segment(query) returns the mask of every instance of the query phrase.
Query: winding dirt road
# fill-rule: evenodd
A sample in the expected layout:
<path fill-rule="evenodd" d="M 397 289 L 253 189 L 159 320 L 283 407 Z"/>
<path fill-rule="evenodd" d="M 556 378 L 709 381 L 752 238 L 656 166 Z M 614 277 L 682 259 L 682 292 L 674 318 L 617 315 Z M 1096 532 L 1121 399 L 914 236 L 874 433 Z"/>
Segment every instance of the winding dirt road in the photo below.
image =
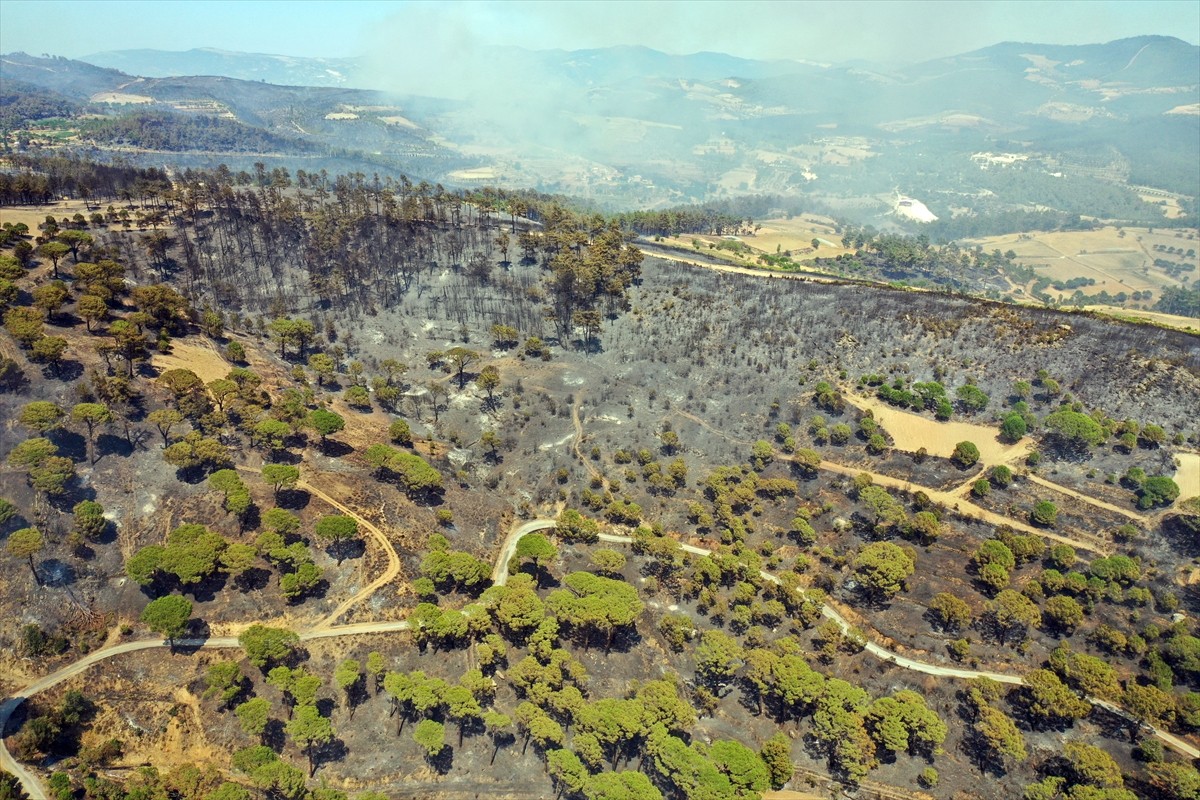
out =
<path fill-rule="evenodd" d="M 1111 553 L 1111 544 L 1101 537 L 1078 532 L 1073 537 L 1045 530 L 980 507 L 963 496 L 980 475 L 974 475 L 963 483 L 948 490 L 940 490 L 859 467 L 852 467 L 823 459 L 819 465 L 820 469 L 851 477 L 866 473 L 878 485 L 912 494 L 918 491 L 925 493 L 930 499 L 952 509 L 962 516 L 970 517 L 996 526 L 1005 525 L 1017 530 L 1033 534 L 1089 552 L 1105 556 Z M 746 444 L 751 442 L 733 436 L 711 425 L 695 415 L 675 408 L 673 413 L 735 443 Z M 1110 510 L 1120 510 L 1113 506 L 1078 494 L 1079 499 Z M 1010 457 L 1023 451 L 1024 441 L 1004 450 L 1004 454 Z M 1040 481 L 1057 490 L 1069 494 L 1073 492 L 1048 481 Z M 794 457 L 776 452 L 775 459 L 783 461 L 795 461 Z"/>
<path fill-rule="evenodd" d="M 378 589 L 387 584 L 400 574 L 401 562 L 395 549 L 383 531 L 345 505 L 309 483 L 301 481 L 298 486 L 308 491 L 339 511 L 354 518 L 360 526 L 368 531 L 387 556 L 388 563 L 384 572 L 345 601 L 314 626 L 315 630 L 329 629 L 334 622 L 356 605 L 373 595 Z"/>
<path fill-rule="evenodd" d="M 820 469 L 852 477 L 865 472 L 877 485 L 913 494 L 918 491 L 923 492 L 932 500 L 953 509 L 957 514 L 979 520 L 995 526 L 1007 526 L 1013 529 L 1042 537 L 1080 549 L 1106 556 L 1111 552 L 1111 546 L 1100 537 L 1082 538 L 1083 534 L 1068 536 L 1042 529 L 1001 514 L 983 508 L 956 494 L 956 490 L 942 491 L 890 476 L 823 460 L 819 463 Z"/>
<path fill-rule="evenodd" d="M 503 542 L 492 571 L 491 578 L 493 584 L 502 586 L 506 584 L 508 577 L 508 565 L 514 554 L 517 544 L 522 537 L 536 531 L 555 527 L 557 523 L 554 519 L 535 519 L 513 527 Z"/>
<path fill-rule="evenodd" d="M 297 483 L 297 487 L 310 493 L 344 514 L 355 519 L 361 528 L 365 529 L 385 553 L 388 563 L 382 574 L 362 588 L 314 625 L 314 629 L 327 629 L 354 606 L 371 596 L 380 588 L 390 582 L 401 572 L 401 560 L 387 537 L 378 527 L 346 505 L 305 480 L 301 479 Z M 239 465 L 236 469 L 260 475 L 262 470 L 254 467 Z"/>
<path fill-rule="evenodd" d="M 147 649 L 168 647 L 167 643 L 159 638 L 122 643 L 96 651 L 25 687 L 0 703 L 0 733 L 4 730 L 13 713 L 27 699 L 82 673 L 90 667 L 114 657 Z M 1022 683 L 1022 676 L 979 670 L 971 670 L 934 664 L 903 656 L 868 640 L 864 650 L 873 656 L 903 669 L 938 677 L 965 680 L 983 677 L 1014 686 Z M 315 627 L 299 633 L 301 641 L 347 636 L 405 631 L 409 626 L 407 620 L 367 622 L 336 626 L 327 623 L 328 617 Z M 503 542 L 493 569 L 492 578 L 496 585 L 505 585 L 508 575 L 507 566 L 521 537 L 533 532 L 554 527 L 556 523 L 553 519 L 535 519 L 514 526 Z M 0 739 L 0 767 L 17 777 L 31 800 L 48 800 L 37 776 L 13 758 Z M 232 636 L 206 639 L 188 639 L 175 641 L 175 649 L 231 649 L 239 647 L 238 640 Z M 1161 729 L 1146 725 L 1146 729 L 1170 747 L 1190 758 L 1200 758 L 1200 750 L 1188 742 Z M 838 624 L 844 633 L 853 627 L 836 609 L 827 604 L 822 607 L 822 615 Z M 1129 714 L 1111 702 L 1089 697 L 1093 704 L 1132 722 Z M 633 544 L 632 536 L 601 534 L 600 541 L 626 545 Z M 681 544 L 683 551 L 696 556 L 710 555 L 711 550 L 693 545 Z M 772 573 L 761 571 L 762 579 L 778 584 L 781 580 Z M 339 503 L 331 503 L 362 521 L 361 517 Z"/>
<path fill-rule="evenodd" d="M 601 472 L 583 455 L 583 430 L 580 412 L 583 398 L 583 393 L 577 393 L 572 408 L 572 420 L 575 434 L 572 447 L 577 458 L 593 478 L 603 478 Z"/>
<path fill-rule="evenodd" d="M 380 575 L 312 626 L 298 634 L 302 641 L 353 635 L 361 635 L 405 631 L 410 627 L 407 620 L 375 621 L 338 625 L 335 621 L 396 577 L 400 573 L 401 560 L 385 534 L 371 522 L 309 482 L 301 481 L 297 485 L 356 520 L 386 553 L 388 566 Z M 102 661 L 128 653 L 169 646 L 163 639 L 151 639 L 126 642 L 95 651 L 22 689 L 0 702 L 0 734 L 4 731 L 13 713 L 25 700 L 79 674 Z M 936 501 L 952 506 L 959 514 L 975 517 L 991 524 L 1008 526 L 1093 552 L 1108 552 L 1102 543 L 1081 540 L 1044 531 L 976 506 L 951 492 L 941 492 L 889 476 L 868 472 L 879 485 L 909 492 L 923 491 Z M 1020 675 L 942 666 L 901 655 L 869 640 L 863 649 L 873 656 L 907 670 L 942 678 L 965 680 L 983 677 L 1014 686 L 1023 682 Z M 514 524 L 501 545 L 491 575 L 494 585 L 505 585 L 508 577 L 508 565 L 522 536 L 556 526 L 556 520 L 542 518 Z M 37 777 L 12 757 L 0 738 L 0 767 L 18 778 L 31 800 L 46 800 L 46 795 Z M 1164 730 L 1146 724 L 1145 729 L 1173 749 L 1190 758 L 1200 758 L 1200 749 Z M 216 637 L 207 639 L 191 639 L 174 642 L 177 649 L 228 649 L 240 647 L 235 637 Z M 822 607 L 822 615 L 837 624 L 845 634 L 852 628 L 850 622 L 828 603 Z M 865 471 L 822 460 L 820 469 L 853 477 Z M 1132 722 L 1132 717 L 1120 707 L 1103 699 L 1088 697 L 1093 704 Z M 628 545 L 634 540 L 625 535 L 601 534 L 600 541 Z M 577 403 L 573 412 L 577 449 L 583 433 Z M 682 543 L 683 551 L 696 556 L 710 555 L 711 550 Z M 762 579 L 778 584 L 780 578 L 763 570 Z M 689 419 L 715 431 L 700 419 L 683 413 Z M 1109 507 L 1100 501 L 1091 500 L 1094 505 Z M 255 468 L 240 467 L 246 471 L 259 472 Z M 1051 483 L 1049 488 L 1063 489 Z"/>
<path fill-rule="evenodd" d="M 987 678 L 1003 684 L 1018 685 L 1023 684 L 1023 676 L 980 670 L 971 670 L 934 664 L 903 656 L 868 640 L 863 650 L 879 659 L 904 669 L 934 676 L 964 680 Z M 1200 750 L 1185 740 L 1159 728 L 1143 723 L 1143 727 L 1173 749 L 1191 758 L 1200 758 Z M 1099 698 L 1085 696 L 1089 702 L 1131 722 L 1135 719 L 1118 705 Z M 853 627 L 837 610 L 825 603 L 822 607 L 822 616 L 835 622 L 845 635 Z M 632 544 L 632 537 L 612 534 L 600 534 L 600 541 L 619 544 Z M 681 546 L 685 552 L 702 556 L 710 554 L 711 550 L 686 544 Z M 760 575 L 763 579 L 776 584 L 780 584 L 780 579 L 771 573 L 761 570 Z"/>

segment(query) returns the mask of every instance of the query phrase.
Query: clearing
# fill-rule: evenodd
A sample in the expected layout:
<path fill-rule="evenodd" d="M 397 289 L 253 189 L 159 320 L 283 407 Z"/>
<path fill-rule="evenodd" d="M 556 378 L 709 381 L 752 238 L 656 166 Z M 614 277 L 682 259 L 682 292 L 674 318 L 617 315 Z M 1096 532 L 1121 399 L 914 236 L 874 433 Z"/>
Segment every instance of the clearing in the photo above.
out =
<path fill-rule="evenodd" d="M 192 371 L 206 383 L 226 377 L 233 366 L 218 353 L 209 340 L 196 337 L 188 341 L 174 340 L 171 345 L 171 354 L 155 354 L 152 358 L 152 363 L 161 373 L 174 369 L 187 369 Z"/>
<path fill-rule="evenodd" d="M 833 219 L 817 215 L 807 214 L 786 218 L 767 219 L 755 224 L 754 233 L 744 233 L 736 237 L 702 234 L 681 234 L 671 237 L 664 237 L 656 242 L 661 246 L 699 253 L 736 264 L 760 267 L 759 257 L 788 253 L 798 262 L 802 259 L 815 256 L 830 257 L 853 251 L 841 246 L 841 236 Z M 814 250 L 812 242 L 818 240 L 818 247 Z M 706 263 L 700 266 L 714 266 Z"/>
<path fill-rule="evenodd" d="M 457 170 L 450 173 L 449 177 L 457 180 L 478 181 L 483 181 L 496 180 L 497 176 L 497 170 L 493 167 L 479 167 L 470 169 Z"/>
<path fill-rule="evenodd" d="M 862 397 L 845 393 L 845 400 L 862 410 L 871 410 L 875 418 L 893 439 L 897 449 L 914 452 L 923 446 L 930 455 L 950 458 L 958 442 L 969 441 L 978 446 L 981 462 L 988 464 L 1006 463 L 1017 456 L 1024 454 L 1034 441 L 1027 436 L 1015 444 L 1008 444 L 998 440 L 998 429 L 994 426 L 958 421 L 942 422 L 891 406 L 876 397 Z"/>
<path fill-rule="evenodd" d="M 1181 499 L 1186 499 L 1191 497 L 1200 496 L 1200 453 L 1190 452 L 1177 452 L 1175 456 L 1179 465 L 1174 477 L 1175 482 L 1179 486 Z"/>
<path fill-rule="evenodd" d="M 773 254 L 777 251 L 798 251 L 812 248 L 812 239 L 817 239 L 820 243 L 818 255 L 825 257 L 833 257 L 849 251 L 841 246 L 841 234 L 837 233 L 836 223 L 830 218 L 817 215 L 806 214 L 787 218 L 765 219 L 753 236 L 745 239 L 745 243 L 751 247 L 764 253 Z"/>
<path fill-rule="evenodd" d="M 152 104 L 157 101 L 152 97 L 134 94 L 118 92 L 101 92 L 91 96 L 90 102 L 97 103 L 120 104 Z"/>
<path fill-rule="evenodd" d="M 53 214 L 57 219 L 65 216 L 70 217 L 77 213 L 90 214 L 93 209 L 88 208 L 83 201 L 66 201 L 17 207 L 6 207 L 0 208 L 0 225 L 7 223 L 15 224 L 22 223 L 27 225 L 31 233 L 35 233 L 40 225 L 45 222 L 46 216 Z"/>

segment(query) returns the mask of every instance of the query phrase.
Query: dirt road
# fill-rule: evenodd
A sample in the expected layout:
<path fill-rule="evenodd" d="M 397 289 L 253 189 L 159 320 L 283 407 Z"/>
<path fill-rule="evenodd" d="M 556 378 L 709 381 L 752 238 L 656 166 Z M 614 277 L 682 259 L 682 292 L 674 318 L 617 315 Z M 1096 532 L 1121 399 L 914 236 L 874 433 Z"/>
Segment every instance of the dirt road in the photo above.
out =
<path fill-rule="evenodd" d="M 702 260 L 698 258 L 690 257 L 682 251 L 666 248 L 656 247 L 640 239 L 635 245 L 646 254 L 656 258 L 690 265 L 721 272 L 753 276 L 759 278 L 797 280 L 824 283 L 848 283 L 847 279 L 810 272 L 786 272 L 740 266 L 734 264 Z"/>
<path fill-rule="evenodd" d="M 1139 523 L 1145 524 L 1149 521 L 1146 516 L 1130 510 L 1098 499 L 1053 482 L 1031 473 L 1024 477 L 1031 482 L 1060 493 L 1074 498 L 1092 506 L 1119 514 Z"/>
<path fill-rule="evenodd" d="M 1083 534 L 1068 536 L 1042 529 L 983 508 L 957 495 L 954 491 L 946 492 L 885 475 L 828 461 L 820 461 L 820 469 L 853 477 L 863 473 L 870 475 L 874 483 L 880 486 L 910 493 L 923 492 L 932 500 L 953 509 L 957 514 L 979 520 L 995 526 L 1007 526 L 1015 530 L 1045 538 L 1093 553 L 1108 555 L 1111 551 L 1110 545 L 1099 537 L 1089 538 L 1080 538 Z"/>
<path fill-rule="evenodd" d="M 96 651 L 29 685 L 0 703 L 0 733 L 4 730 L 13 713 L 27 699 L 82 673 L 90 667 L 111 658 L 136 651 L 169 646 L 162 639 L 126 642 Z M 1022 676 L 981 670 L 972 670 L 929 663 L 901 655 L 868 640 L 864 650 L 873 656 L 903 669 L 938 677 L 964 680 L 985 677 L 1004 684 L 1015 685 L 1022 683 Z M 298 634 L 302 641 L 352 635 L 363 635 L 403 631 L 409 628 L 407 620 L 366 622 L 337 626 L 330 623 L 345 611 L 339 610 L 309 629 Z M 535 531 L 555 527 L 556 520 L 542 518 L 514 525 L 502 544 L 492 571 L 493 584 L 504 585 L 508 577 L 508 564 L 521 537 Z M 31 800 L 46 800 L 45 791 L 35 775 L 14 759 L 0 740 L 0 767 L 17 777 Z M 1185 740 L 1159 728 L 1147 725 L 1146 729 L 1171 748 L 1190 758 L 1200 758 L 1200 750 Z M 227 649 L 240 647 L 235 637 L 179 640 L 174 645 L 182 649 Z M 367 588 L 381 586 L 395 576 L 386 572 L 338 608 L 348 608 L 367 596 Z M 838 624 L 845 634 L 853 627 L 835 608 L 827 604 L 822 607 L 822 615 Z M 375 527 L 350 509 L 307 484 L 308 490 L 364 523 L 369 531 Z M 1132 722 L 1132 717 L 1119 706 L 1097 698 L 1087 697 L 1091 703 Z M 601 534 L 600 541 L 629 545 L 634 541 L 629 535 Z M 683 551 L 696 556 L 710 555 L 711 550 L 693 545 L 681 544 Z M 845 474 L 857 474 L 857 470 L 823 462 L 821 467 Z M 761 571 L 762 579 L 778 584 L 781 580 L 772 573 Z M 395 551 L 379 531 L 374 529 L 387 550 L 395 556 Z M 903 485 L 907 482 L 886 478 L 890 482 Z M 1048 535 L 1043 531 L 1031 529 L 1039 535 Z M 1002 518 L 1012 526 L 1013 521 Z"/>
<path fill-rule="evenodd" d="M 399 556 L 386 535 L 380 529 L 347 506 L 309 483 L 302 481 L 297 484 L 299 488 L 305 489 L 333 507 L 356 520 L 361 527 L 367 530 L 386 555 L 388 563 L 384 572 L 345 601 L 316 625 L 315 629 L 327 629 L 339 618 L 356 605 L 374 594 L 378 589 L 392 581 L 400 573 L 401 563 Z"/>
<path fill-rule="evenodd" d="M 15 710 L 27 699 L 83 672 L 90 667 L 115 656 L 147 649 L 166 647 L 166 642 L 157 639 L 128 642 L 96 651 L 26 687 L 0 704 L 0 732 L 4 729 Z M 932 664 L 900 655 L 868 640 L 865 651 L 900 668 L 934 676 L 965 680 L 986 677 L 1001 683 L 1014 685 L 1022 683 L 1021 676 L 978 670 L 971 670 Z M 408 621 L 381 621 L 311 629 L 299 634 L 301 641 L 349 635 L 373 634 L 408 630 Z M 536 519 L 514 527 L 504 542 L 493 570 L 493 580 L 499 586 L 507 582 L 507 565 L 520 538 L 529 533 L 555 526 L 555 520 Z M 0 746 L 0 767 L 17 777 L 31 800 L 46 800 L 46 795 L 37 777 L 13 758 L 6 747 Z M 1200 750 L 1184 740 L 1158 728 L 1147 725 L 1154 735 L 1173 749 L 1191 758 L 1200 758 Z M 229 649 L 240 647 L 236 638 L 214 638 L 205 640 L 180 640 L 175 643 L 177 648 Z M 822 615 L 835 622 L 845 633 L 852 629 L 850 623 L 828 604 L 822 607 Z M 1130 720 L 1131 716 L 1117 705 L 1089 696 L 1091 703 Z M 629 545 L 633 537 L 611 534 L 600 534 L 601 541 Z M 697 556 L 709 555 L 711 550 L 691 545 L 680 545 L 684 551 Z M 766 580 L 779 584 L 778 576 L 764 571 L 760 575 Z"/>
<path fill-rule="evenodd" d="M 964 680 L 987 678 L 1003 684 L 1018 685 L 1023 683 L 1023 676 L 980 670 L 972 670 L 933 664 L 900 655 L 871 641 L 867 641 L 864 650 L 875 657 L 904 669 L 934 676 Z M 1191 758 L 1200 758 L 1200 750 L 1188 742 L 1161 729 L 1147 725 L 1146 729 L 1173 749 Z M 825 603 L 822 608 L 822 615 L 837 624 L 845 635 L 853 626 L 834 608 Z M 1119 706 L 1104 700 L 1089 696 L 1085 698 L 1093 704 L 1131 721 L 1131 715 Z M 632 544 L 632 537 L 612 534 L 600 534 L 600 541 L 619 544 Z M 683 551 L 696 555 L 709 555 L 711 551 L 701 547 L 682 545 Z M 780 578 L 763 570 L 760 574 L 764 580 L 779 584 Z"/>
<path fill-rule="evenodd" d="M 491 575 L 493 585 L 505 585 L 508 577 L 508 564 L 514 555 L 517 544 L 522 537 L 533 532 L 555 527 L 557 521 L 548 519 L 535 519 L 514 527 L 503 542 Z"/>
<path fill-rule="evenodd" d="M 25 700 L 87 670 L 91 666 L 115 656 L 147 649 L 168 646 L 162 639 L 127 642 L 96 651 L 31 684 L 0 703 L 0 735 L 2 735 L 11 716 Z M 43 788 L 35 775 L 14 759 L 0 739 L 0 768 L 14 775 L 19 781 L 31 800 L 48 800 Z M 194 647 L 203 648 L 235 648 L 239 646 L 236 637 L 204 640 L 179 640 L 175 646 L 182 648 Z"/>
<path fill-rule="evenodd" d="M 390 582 L 399 574 L 401 567 L 400 558 L 388 538 L 378 527 L 346 505 L 310 483 L 302 479 L 297 482 L 297 487 L 310 493 L 344 514 L 353 518 L 361 528 L 366 530 L 385 554 L 388 564 L 383 573 L 342 603 L 329 614 L 315 624 L 314 629 L 326 629 L 354 606 L 371 596 L 380 588 Z M 236 469 L 260 475 L 261 470 L 254 467 L 239 465 Z"/>

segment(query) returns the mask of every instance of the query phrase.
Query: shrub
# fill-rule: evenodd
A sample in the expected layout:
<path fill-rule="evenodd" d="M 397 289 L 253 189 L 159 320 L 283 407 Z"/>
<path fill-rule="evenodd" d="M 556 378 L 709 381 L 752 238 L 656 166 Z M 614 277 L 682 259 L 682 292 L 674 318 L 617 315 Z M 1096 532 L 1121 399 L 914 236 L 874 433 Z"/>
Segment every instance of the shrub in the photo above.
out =
<path fill-rule="evenodd" d="M 1013 477 L 1011 469 L 1004 465 L 996 465 L 990 472 L 990 483 L 998 488 L 1005 489 L 1011 485 Z"/>
<path fill-rule="evenodd" d="M 1039 501 L 1031 510 L 1030 517 L 1033 524 L 1045 527 L 1052 527 L 1056 524 L 1058 509 L 1052 502 L 1046 501 Z"/>
<path fill-rule="evenodd" d="M 960 467 L 965 469 L 970 467 L 977 463 L 980 457 L 980 453 L 977 446 L 973 443 L 968 441 L 964 441 L 957 444 L 951 458 L 954 463 Z"/>

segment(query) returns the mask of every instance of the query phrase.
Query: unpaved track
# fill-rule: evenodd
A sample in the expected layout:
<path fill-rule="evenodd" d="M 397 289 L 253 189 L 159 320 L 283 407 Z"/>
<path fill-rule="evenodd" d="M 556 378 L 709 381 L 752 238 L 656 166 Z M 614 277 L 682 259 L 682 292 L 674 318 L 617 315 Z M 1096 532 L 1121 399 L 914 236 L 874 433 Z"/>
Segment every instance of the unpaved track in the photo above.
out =
<path fill-rule="evenodd" d="M 996 526 L 1006 525 L 1014 529 L 1040 536 L 1090 552 L 1105 555 L 1111 552 L 1111 544 L 1099 537 L 1079 538 L 1087 535 L 1080 532 L 1077 536 L 1067 536 L 1037 528 L 1028 524 L 980 507 L 962 496 L 979 476 L 974 476 L 962 484 L 947 490 L 940 490 L 907 481 L 859 467 L 852 467 L 823 459 L 819 465 L 820 469 L 852 477 L 865 473 L 878 485 L 910 493 L 923 492 L 932 500 L 955 510 L 958 514 L 980 520 Z M 673 413 L 683 417 L 728 440 L 744 444 L 750 443 L 729 435 L 692 414 L 675 409 Z M 793 461 L 794 457 L 777 452 L 775 459 L 783 461 Z M 1018 452 L 1016 445 L 1009 451 Z"/>
<path fill-rule="evenodd" d="M 164 640 L 150 639 L 123 643 L 96 651 L 29 685 L 0 703 L 0 734 L 4 731 L 11 716 L 24 700 L 80 674 L 93 665 L 122 654 L 169 646 Z M 964 669 L 933 664 L 897 654 L 869 640 L 864 650 L 875 657 L 901 668 L 938 677 L 967 680 L 983 677 L 1014 686 L 1022 683 L 1022 677 L 1013 674 Z M 299 633 L 299 638 L 304 641 L 350 635 L 361 635 L 403 631 L 408 629 L 407 620 L 367 622 L 338 626 L 323 624 Z M 521 537 L 535 531 L 555 527 L 556 521 L 551 519 L 535 519 L 513 527 L 503 543 L 492 572 L 493 582 L 503 586 L 508 576 L 507 566 Z M 0 767 L 17 777 L 31 800 L 47 800 L 47 796 L 35 775 L 14 759 L 0 740 Z M 1148 725 L 1144 727 L 1170 747 L 1190 758 L 1200 758 L 1200 750 L 1188 742 L 1161 729 Z M 179 640 L 174 644 L 178 648 L 230 649 L 240 647 L 235 637 Z M 853 627 L 836 609 L 827 604 L 822 609 L 823 616 L 837 623 L 844 633 Z M 1107 701 L 1089 697 L 1091 703 L 1129 720 L 1130 716 L 1118 706 Z M 629 535 L 600 534 L 600 541 L 629 545 L 634 541 Z M 711 550 L 693 545 L 681 544 L 683 551 L 700 557 L 710 554 Z M 763 570 L 762 579 L 778 584 L 781 580 L 773 574 Z"/>
<path fill-rule="evenodd" d="M 673 408 L 671 412 L 690 421 L 709 431 L 730 441 L 745 445 L 750 445 L 754 444 L 750 440 L 742 439 L 733 436 L 713 426 L 698 416 L 677 408 Z"/>
<path fill-rule="evenodd" d="M 513 527 L 503 543 L 499 552 L 491 574 L 491 579 L 494 585 L 505 585 L 508 578 L 508 565 L 514 554 L 518 543 L 523 536 L 536 531 L 556 527 L 556 521 L 548 519 L 535 519 Z"/>
<path fill-rule="evenodd" d="M 354 519 L 371 534 L 388 557 L 388 569 L 310 628 L 298 634 L 302 640 L 403 631 L 409 629 L 407 620 L 380 621 L 335 625 L 336 620 L 396 577 L 400 571 L 400 558 L 384 533 L 352 509 L 304 480 L 297 485 Z M 979 519 L 993 525 L 1004 525 L 1102 555 L 1110 551 L 1107 543 L 1099 539 L 1087 541 L 1042 530 L 982 508 L 957 495 L 962 486 L 944 492 L 885 475 L 822 460 L 820 469 L 852 477 L 865 472 L 879 485 L 911 493 L 922 490 L 933 500 L 954 508 L 958 514 Z M 108 658 L 145 649 L 168 646 L 158 639 L 123 643 L 94 652 L 21 690 L 0 704 L 0 735 L 14 712 L 25 699 L 50 688 Z M 1016 675 L 944 666 L 903 656 L 868 640 L 865 651 L 898 667 L 938 677 L 967 680 L 983 676 L 1004 684 L 1021 684 L 1022 678 Z M 513 526 L 501 546 L 491 575 L 494 585 L 504 585 L 508 577 L 508 565 L 522 536 L 557 525 L 554 519 L 536 519 Z M 0 767 L 16 776 L 32 800 L 47 800 L 38 778 L 13 759 L 0 739 Z M 1190 758 L 1200 758 L 1200 749 L 1160 728 L 1144 726 L 1168 746 Z M 1030 475 L 1033 481 L 1091 504 L 1145 521 L 1143 517 Z M 225 637 L 202 640 L 181 640 L 176 646 L 200 648 L 238 648 L 237 639 Z M 578 398 L 573 409 L 576 455 L 590 468 L 581 451 L 583 432 Z M 828 603 L 822 607 L 822 615 L 838 624 L 845 633 L 852 625 Z M 1130 715 L 1114 703 L 1089 697 L 1091 703 L 1131 721 Z M 720 431 L 694 415 L 676 410 L 677 414 L 734 441 L 742 441 Z M 631 545 L 632 537 L 601 533 L 600 540 Z M 701 557 L 712 552 L 706 548 L 683 544 L 683 551 Z M 763 579 L 779 584 L 775 575 L 762 571 Z M 244 471 L 259 472 L 256 468 L 238 467 Z"/>
<path fill-rule="evenodd" d="M 578 459 L 593 478 L 602 478 L 600 471 L 583 454 L 583 430 L 580 412 L 583 397 L 582 393 L 577 393 L 572 409 L 572 418 L 574 429 L 573 451 Z"/>
<path fill-rule="evenodd" d="M 83 672 L 94 664 L 122 654 L 167 646 L 161 639 L 127 642 L 95 651 L 49 675 L 42 678 L 7 698 L 0 705 L 0 736 L 2 736 L 11 716 L 26 699 L 55 686 L 64 681 Z M 41 784 L 34 774 L 13 758 L 0 738 L 0 768 L 14 775 L 19 781 L 31 800 L 48 800 Z M 181 640 L 175 644 L 181 647 L 234 648 L 239 646 L 236 637 L 205 640 Z"/>
<path fill-rule="evenodd" d="M 401 561 L 391 542 L 380 529 L 348 506 L 306 481 L 300 479 L 297 483 L 297 488 L 307 491 L 342 513 L 355 519 L 360 526 L 367 530 L 386 555 L 388 564 L 383 573 L 342 603 L 333 611 L 314 625 L 314 629 L 327 629 L 339 618 L 354 606 L 371 596 L 380 588 L 390 582 L 400 573 Z M 261 469 L 247 466 L 238 466 L 239 470 L 261 475 Z"/>
<path fill-rule="evenodd" d="M 1018 685 L 1023 683 L 1023 676 L 979 670 L 971 670 L 934 664 L 903 656 L 868 640 L 863 650 L 878 658 L 901 668 L 933 676 L 965 680 L 987 678 L 1003 684 Z M 1169 746 L 1190 758 L 1200 758 L 1200 750 L 1188 742 L 1163 730 L 1143 723 L 1144 727 Z M 837 610 L 825 603 L 822 607 L 822 615 L 837 624 L 845 635 L 853 627 Z M 1101 699 L 1085 696 L 1091 703 L 1132 722 L 1132 717 L 1119 706 Z M 632 544 L 633 540 L 631 536 L 600 534 L 600 541 L 621 544 Z M 683 544 L 682 548 L 685 552 L 702 556 L 712 553 L 704 548 Z M 772 573 L 761 571 L 760 575 L 763 579 L 776 584 L 780 584 L 780 579 Z"/>
<path fill-rule="evenodd" d="M 147 639 L 121 643 L 95 651 L 49 675 L 37 680 L 0 702 L 0 736 L 4 732 L 12 715 L 25 700 L 82 673 L 92 666 L 113 657 L 148 649 L 169 647 L 163 639 Z M 344 611 L 337 611 L 312 627 L 298 633 L 300 640 L 305 641 L 344 636 L 374 634 L 404 631 L 409 629 L 408 620 L 374 621 L 335 626 L 329 622 Z M 556 526 L 555 519 L 537 519 L 514 526 L 505 540 L 493 572 L 493 579 L 502 586 L 507 580 L 507 565 L 520 538 L 528 533 Z M 36 776 L 13 758 L 0 738 L 0 768 L 16 776 L 31 800 L 48 800 L 45 792 Z M 207 639 L 181 639 L 174 642 L 175 649 L 229 649 L 241 647 L 235 637 L 215 637 Z M 370 531 L 375 527 L 345 506 L 306 484 L 305 488 L 366 525 Z M 372 586 L 382 585 L 394 577 L 395 572 L 384 580 L 378 579 L 341 606 L 347 608 L 360 601 Z M 388 551 L 395 555 L 394 548 L 384 539 Z"/>
<path fill-rule="evenodd" d="M 367 530 L 386 554 L 388 564 L 383 573 L 341 604 L 332 612 L 316 624 L 315 629 L 328 629 L 339 618 L 353 607 L 374 594 L 381 587 L 389 583 L 400 573 L 401 561 L 395 549 L 386 535 L 379 528 L 344 504 L 309 483 L 302 481 L 297 486 L 310 492 L 330 505 L 356 520 L 360 526 Z"/>
<path fill-rule="evenodd" d="M 935 489 L 890 476 L 822 460 L 819 465 L 821 469 L 852 477 L 865 472 L 877 485 L 910 493 L 923 492 L 932 500 L 951 508 L 959 515 L 974 518 L 996 526 L 1007 526 L 1016 530 L 1046 538 L 1090 552 L 1106 555 L 1111 551 L 1111 545 L 1098 537 L 1084 539 L 1077 536 L 1068 536 L 1044 530 L 981 507 L 957 495 L 954 489 L 948 492 Z"/>
<path fill-rule="evenodd" d="M 1031 482 L 1060 493 L 1074 498 L 1092 506 L 1119 514 L 1139 523 L 1145 524 L 1149 521 L 1146 516 L 1066 487 L 1031 473 L 1024 477 Z"/>

